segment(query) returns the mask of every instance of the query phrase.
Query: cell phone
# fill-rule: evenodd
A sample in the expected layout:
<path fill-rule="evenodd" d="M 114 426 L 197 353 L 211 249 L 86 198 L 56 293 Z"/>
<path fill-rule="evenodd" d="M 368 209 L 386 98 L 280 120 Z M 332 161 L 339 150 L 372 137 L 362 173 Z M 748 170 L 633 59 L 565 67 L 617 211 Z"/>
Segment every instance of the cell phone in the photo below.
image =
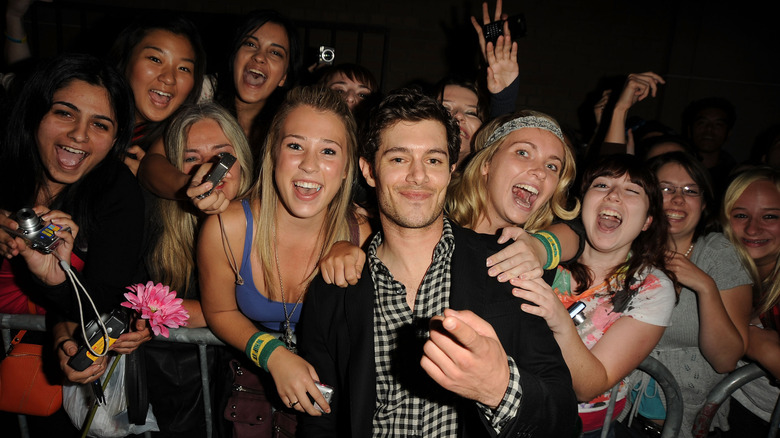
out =
<path fill-rule="evenodd" d="M 334 389 L 333 387 L 323 384 L 319 382 L 315 382 L 317 387 L 329 405 L 331 402 L 333 397 Z M 321 412 L 324 413 L 321 407 L 315 402 L 314 407 Z"/>
<path fill-rule="evenodd" d="M 226 152 L 219 154 L 220 160 L 216 163 L 215 163 L 210 172 L 204 178 L 202 183 L 212 182 L 213 186 L 209 191 L 197 196 L 198 199 L 202 199 L 210 195 L 219 184 L 236 161 L 236 157 Z"/>
<path fill-rule="evenodd" d="M 527 29 L 526 20 L 525 22 L 524 14 L 520 13 L 521 14 L 514 15 L 505 20 L 494 21 L 483 26 L 483 32 L 486 42 L 491 42 L 495 44 L 499 36 L 503 35 L 503 29 L 505 21 L 509 23 L 509 30 L 513 39 L 523 37 L 526 35 Z"/>
<path fill-rule="evenodd" d="M 96 320 L 91 320 L 85 327 L 85 332 L 90 339 L 86 340 L 94 351 L 98 353 L 105 353 L 112 344 L 117 340 L 119 336 L 127 331 L 129 327 L 129 315 L 127 311 L 122 308 L 113 310 L 110 314 L 104 314 L 101 318 L 107 330 L 109 341 L 107 346 L 105 343 L 105 335 Z M 77 353 L 68 360 L 68 365 L 72 368 L 78 371 L 82 371 L 91 366 L 98 357 L 91 353 L 83 341 Z"/>
<path fill-rule="evenodd" d="M 586 307 L 586 303 L 579 301 L 574 303 L 567 309 L 571 318 L 576 326 L 580 324 L 585 320 L 585 316 L 581 313 Z"/>

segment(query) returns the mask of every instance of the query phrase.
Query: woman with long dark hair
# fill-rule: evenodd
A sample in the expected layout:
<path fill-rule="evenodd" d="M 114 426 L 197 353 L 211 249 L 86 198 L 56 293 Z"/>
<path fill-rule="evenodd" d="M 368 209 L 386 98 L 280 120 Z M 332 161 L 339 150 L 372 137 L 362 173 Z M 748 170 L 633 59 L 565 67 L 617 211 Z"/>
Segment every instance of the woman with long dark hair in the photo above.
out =
<path fill-rule="evenodd" d="M 28 301 L 34 303 L 39 314 L 45 311 L 53 327 L 53 339 L 62 368 L 69 380 L 79 383 L 89 383 L 100 377 L 105 369 L 103 360 L 99 359 L 84 371 L 75 371 L 66 362 L 79 348 L 73 338 L 79 311 L 70 285 L 58 261 L 69 262 L 92 297 L 99 313 L 110 312 L 124 300 L 125 287 L 133 283 L 141 257 L 144 205 L 140 190 L 131 173 L 121 161 L 128 147 L 132 133 L 134 114 L 132 95 L 125 79 L 116 69 L 88 55 L 64 55 L 40 66 L 26 83 L 15 105 L 0 153 L 0 184 L 7 188 L 0 199 L 0 224 L 9 230 L 18 230 L 19 224 L 9 216 L 23 208 L 33 208 L 43 221 L 63 227 L 56 234 L 62 241 L 51 254 L 47 254 L 31 249 L 22 238 L 0 229 L 0 252 L 3 256 L 0 279 L 0 301 L 3 313 L 25 313 Z M 129 353 L 151 336 L 142 322 L 134 327 L 142 330 L 124 334 L 110 348 L 120 353 Z M 95 316 L 87 313 L 85 319 L 91 319 Z"/>
<path fill-rule="evenodd" d="M 578 259 L 559 268 L 551 288 L 541 280 L 516 282 L 515 295 L 531 302 L 522 306 L 524 311 L 545 318 L 553 332 L 571 372 L 575 392 L 581 403 L 579 409 L 585 436 L 600 436 L 612 387 L 626 377 L 652 350 L 669 324 L 676 297 L 671 275 L 665 266 L 665 246 L 668 224 L 663 219 L 662 201 L 654 176 L 639 159 L 629 155 L 613 155 L 602 160 L 586 170 L 582 184 L 583 199 L 582 219 L 587 235 L 586 248 Z M 585 303 L 582 322 L 576 326 L 566 309 L 573 303 Z M 628 387 L 624 382 L 618 392 L 616 416 L 624 406 Z"/>

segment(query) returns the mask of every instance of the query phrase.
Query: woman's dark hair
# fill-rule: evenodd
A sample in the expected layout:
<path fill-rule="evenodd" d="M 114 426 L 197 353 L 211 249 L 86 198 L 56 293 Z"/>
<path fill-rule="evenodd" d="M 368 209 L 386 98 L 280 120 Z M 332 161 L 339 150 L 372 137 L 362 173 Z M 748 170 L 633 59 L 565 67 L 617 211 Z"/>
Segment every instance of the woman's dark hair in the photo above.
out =
<path fill-rule="evenodd" d="M 648 154 L 657 146 L 667 143 L 673 143 L 679 145 L 682 150 L 695 157 L 697 153 L 694 147 L 683 137 L 673 134 L 664 134 L 666 135 L 651 136 L 637 142 L 636 145 L 636 155 L 648 161 Z"/>
<path fill-rule="evenodd" d="M 194 84 L 192 89 L 181 106 L 195 104 L 200 97 L 206 66 L 206 55 L 198 29 L 193 22 L 186 18 L 180 16 L 160 15 L 146 17 L 131 24 L 122 31 L 116 39 L 108 55 L 109 62 L 118 68 L 123 75 L 127 76 L 130 61 L 137 45 L 151 32 L 157 30 L 163 30 L 184 37 L 189 41 L 195 55 L 195 62 L 193 74 Z M 144 129 L 144 134 L 142 139 L 136 143 L 145 150 L 162 135 L 167 121 L 147 123 Z"/>
<path fill-rule="evenodd" d="M 709 173 L 702 163 L 693 156 L 684 152 L 676 151 L 663 154 L 655 157 L 648 161 L 647 165 L 652 172 L 657 175 L 658 171 L 666 164 L 675 163 L 680 165 L 689 175 L 699 187 L 704 207 L 699 221 L 695 229 L 693 237 L 693 241 L 710 232 L 719 231 L 718 212 L 712 210 L 718 206 L 715 201 L 713 187 L 709 177 Z"/>
<path fill-rule="evenodd" d="M 131 140 L 134 118 L 134 107 L 132 93 L 123 75 L 115 68 L 90 55 L 70 54 L 57 57 L 39 66 L 25 84 L 14 106 L 0 153 L 0 183 L 4 189 L 0 204 L 3 209 L 14 212 L 22 208 L 34 205 L 38 193 L 46 187 L 47 171 L 40 156 L 37 140 L 37 132 L 41 121 L 52 105 L 54 93 L 77 80 L 106 89 L 114 112 L 116 125 L 115 141 L 106 158 L 97 165 L 79 181 L 64 188 L 48 206 L 53 209 L 68 206 L 73 217 L 79 222 L 82 232 L 90 228 L 86 223 L 96 213 L 90 209 L 90 204 L 101 195 L 101 190 L 117 173 L 116 164 L 123 166 L 122 161 Z"/>
<path fill-rule="evenodd" d="M 625 262 L 614 267 L 607 278 L 611 278 L 617 275 L 619 271 L 625 270 L 625 278 L 629 281 L 621 281 L 618 275 L 618 290 L 612 290 L 612 303 L 616 312 L 622 312 L 634 296 L 641 285 L 638 281 L 639 275 L 649 268 L 656 268 L 662 271 L 671 279 L 676 282 L 674 274 L 666 268 L 666 249 L 668 233 L 668 222 L 665 217 L 662 196 L 654 172 L 650 171 L 645 163 L 634 155 L 616 154 L 603 157 L 585 170 L 581 187 L 581 193 L 585 194 L 595 179 L 600 177 L 619 178 L 628 173 L 630 181 L 642 187 L 648 197 L 649 202 L 647 215 L 653 219 L 647 230 L 641 232 L 631 244 L 631 257 Z M 571 272 L 578 285 L 575 293 L 579 294 L 586 290 L 593 281 L 593 274 L 588 267 L 577 261 L 564 264 Z"/>
<path fill-rule="evenodd" d="M 439 81 L 435 87 L 435 93 L 434 97 L 439 101 L 442 102 L 445 87 L 449 85 L 458 86 L 474 92 L 478 99 L 477 110 L 477 114 L 479 118 L 483 123 L 488 121 L 489 117 L 489 103 L 487 98 L 477 82 L 458 76 L 448 76 Z"/>
<path fill-rule="evenodd" d="M 230 47 L 230 56 L 220 72 L 215 95 L 215 100 L 236 116 L 235 100 L 237 93 L 233 79 L 233 70 L 235 58 L 245 39 L 266 23 L 274 23 L 284 27 L 289 43 L 289 53 L 286 79 L 281 91 L 277 90 L 272 93 L 265 105 L 253 122 L 249 135 L 250 146 L 257 148 L 263 144 L 265 136 L 276 108 L 284 98 L 284 92 L 296 84 L 302 62 L 301 47 L 297 31 L 290 20 L 275 10 L 257 10 L 247 14 L 245 19 L 237 29 Z"/>

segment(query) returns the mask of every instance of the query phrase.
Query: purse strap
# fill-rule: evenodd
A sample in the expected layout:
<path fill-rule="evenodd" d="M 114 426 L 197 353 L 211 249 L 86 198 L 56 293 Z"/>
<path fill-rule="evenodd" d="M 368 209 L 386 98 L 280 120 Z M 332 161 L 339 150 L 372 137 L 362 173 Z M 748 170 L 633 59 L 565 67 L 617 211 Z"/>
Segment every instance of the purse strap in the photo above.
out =
<path fill-rule="evenodd" d="M 27 331 L 28 330 L 22 329 L 13 338 L 11 342 L 7 351 L 7 354 L 11 354 L 10 353 L 16 345 L 20 343 L 24 335 L 25 335 Z"/>

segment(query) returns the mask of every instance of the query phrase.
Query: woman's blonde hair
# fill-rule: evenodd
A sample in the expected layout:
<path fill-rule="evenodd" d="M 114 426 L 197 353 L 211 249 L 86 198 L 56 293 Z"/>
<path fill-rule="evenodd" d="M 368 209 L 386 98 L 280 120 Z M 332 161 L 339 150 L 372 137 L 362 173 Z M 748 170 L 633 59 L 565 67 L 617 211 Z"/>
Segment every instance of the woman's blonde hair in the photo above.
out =
<path fill-rule="evenodd" d="M 193 287 L 196 280 L 195 269 L 195 243 L 198 221 L 198 214 L 189 201 L 177 201 L 157 198 L 159 237 L 154 248 L 148 255 L 148 266 L 153 280 L 167 285 L 186 296 Z M 164 139 L 165 152 L 169 160 L 177 169 L 182 170 L 184 166 L 184 159 L 190 128 L 199 121 L 212 120 L 218 123 L 228 141 L 234 148 L 241 171 L 241 175 L 237 197 L 245 195 L 251 187 L 252 154 L 246 138 L 237 122 L 225 109 L 213 102 L 182 107 L 166 129 Z"/>
<path fill-rule="evenodd" d="M 751 184 L 761 181 L 770 181 L 780 193 L 780 172 L 769 167 L 756 167 L 740 173 L 731 183 L 725 193 L 723 207 L 721 211 L 721 217 L 724 233 L 734 245 L 741 260 L 753 279 L 754 289 L 754 305 L 755 313 L 759 315 L 768 311 L 780 302 L 780 252 L 776 255 L 774 268 L 766 279 L 760 278 L 755 261 L 751 258 L 744 245 L 735 235 L 730 220 L 732 212 L 737 201 Z"/>
<path fill-rule="evenodd" d="M 257 231 L 252 244 L 255 250 L 259 253 L 263 271 L 264 285 L 269 297 L 274 297 L 273 291 L 278 291 L 277 275 L 274 269 L 275 254 L 274 250 L 277 206 L 279 198 L 274 178 L 274 168 L 281 144 L 281 129 L 288 116 L 298 107 L 307 106 L 320 113 L 331 113 L 340 119 L 345 130 L 346 144 L 344 150 L 346 162 L 346 176 L 334 197 L 328 205 L 325 220 L 321 230 L 324 240 L 321 254 L 327 253 L 335 242 L 350 239 L 348 217 L 351 213 L 351 192 L 356 166 L 356 123 L 344 100 L 336 93 L 321 85 L 294 88 L 289 91 L 274 118 L 264 145 L 260 175 L 250 193 L 253 206 L 259 205 L 259 212 L 254 211 L 254 226 Z M 318 262 L 317 266 L 304 283 L 308 284 L 319 272 Z"/>
<path fill-rule="evenodd" d="M 446 207 L 450 219 L 466 228 L 475 228 L 487 211 L 485 195 L 487 191 L 486 179 L 482 173 L 483 166 L 489 164 L 508 136 L 509 132 L 490 141 L 493 134 L 504 125 L 516 119 L 530 116 L 540 118 L 550 122 L 560 130 L 557 121 L 544 113 L 528 110 L 524 110 L 513 114 L 500 117 L 483 126 L 475 138 L 475 151 L 459 178 L 453 180 L 448 189 Z M 573 154 L 569 146 L 562 141 L 564 156 L 559 181 L 550 200 L 537 208 L 529 217 L 525 224 L 516 224 L 531 232 L 536 232 L 549 226 L 555 217 L 567 220 L 575 219 L 579 211 L 579 200 L 575 200 L 573 209 L 567 209 L 569 188 L 575 177 L 576 168 Z"/>

